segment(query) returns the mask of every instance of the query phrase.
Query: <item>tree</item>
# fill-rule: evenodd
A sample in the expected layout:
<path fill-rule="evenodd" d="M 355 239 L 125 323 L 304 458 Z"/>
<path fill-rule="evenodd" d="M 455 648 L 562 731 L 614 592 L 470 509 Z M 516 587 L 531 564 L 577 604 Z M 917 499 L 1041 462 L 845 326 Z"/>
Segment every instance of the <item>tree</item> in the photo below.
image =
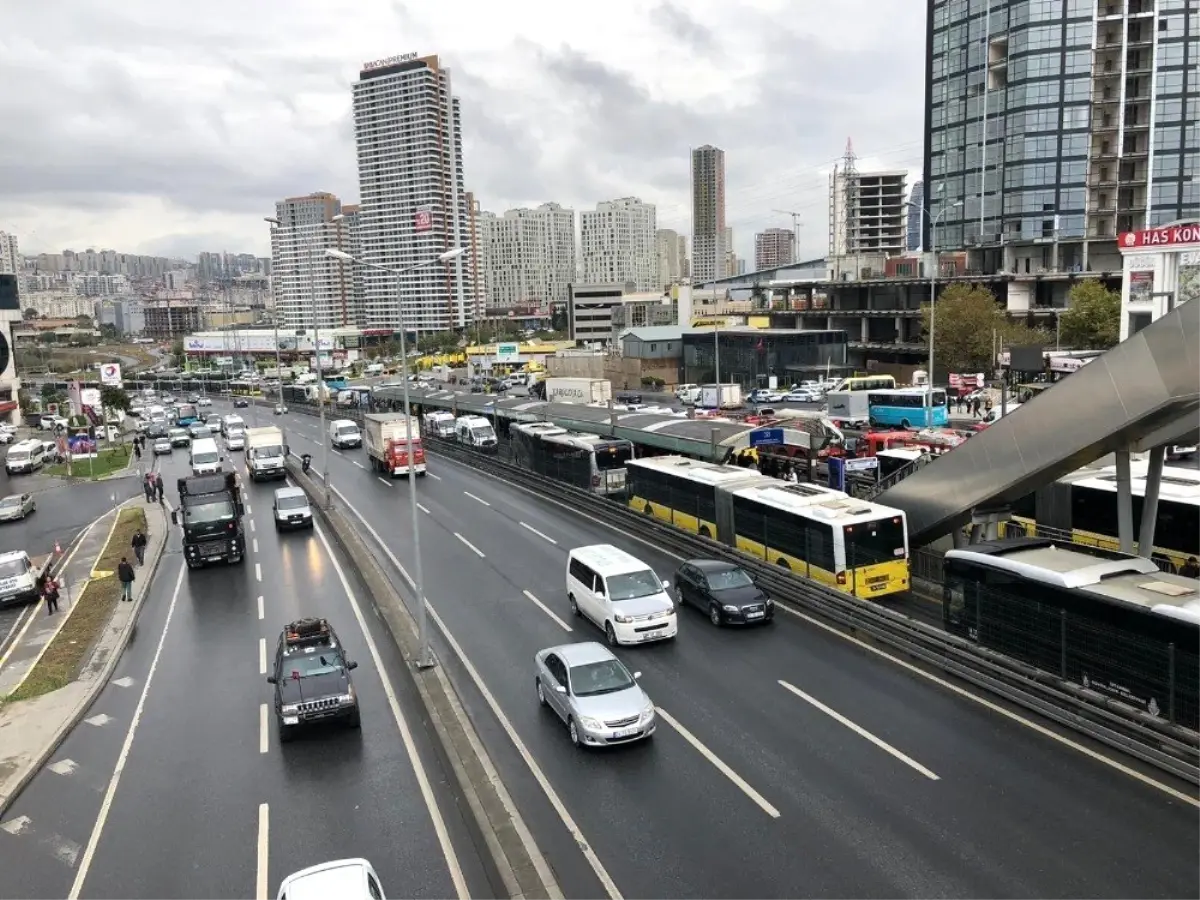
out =
<path fill-rule="evenodd" d="M 1121 301 L 1119 292 L 1109 290 L 1097 279 L 1089 279 L 1073 285 L 1069 293 L 1069 309 L 1059 318 L 1059 342 L 1064 346 L 1075 349 L 1106 350 L 1119 343 Z"/>
<path fill-rule="evenodd" d="M 23 320 L 29 321 L 30 320 L 34 320 L 40 318 L 40 313 L 34 308 L 30 307 L 23 310 L 22 315 Z"/>
<path fill-rule="evenodd" d="M 130 413 L 132 406 L 131 400 L 126 391 L 122 388 L 114 386 L 103 386 L 101 390 L 101 404 L 106 424 L 111 424 L 111 420 L 117 419 L 116 412 Z M 120 441 L 124 445 L 124 430 L 118 429 Z"/>
<path fill-rule="evenodd" d="M 76 326 L 80 328 L 89 329 L 94 328 L 94 323 L 92 317 L 84 315 L 80 315 L 76 317 Z"/>
<path fill-rule="evenodd" d="M 1047 333 L 1010 321 L 990 290 L 979 285 L 953 284 L 938 295 L 934 334 L 935 365 L 941 370 L 953 372 L 991 372 L 995 367 L 994 352 L 999 349 L 996 340 L 1005 346 L 1046 342 Z M 930 327 L 930 306 L 926 303 L 923 307 L 923 332 L 927 339 Z"/>

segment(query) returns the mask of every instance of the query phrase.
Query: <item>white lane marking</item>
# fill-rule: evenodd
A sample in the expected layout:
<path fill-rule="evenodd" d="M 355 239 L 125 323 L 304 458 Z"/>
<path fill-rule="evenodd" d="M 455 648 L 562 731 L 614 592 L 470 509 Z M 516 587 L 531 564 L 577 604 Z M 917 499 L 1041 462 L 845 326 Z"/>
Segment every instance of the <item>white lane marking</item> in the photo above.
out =
<path fill-rule="evenodd" d="M 1200 801 L 1127 766 L 1115 759 L 1104 755 L 1029 719 L 905 661 L 878 647 L 869 644 L 807 614 L 777 603 L 777 609 L 817 627 L 842 640 L 848 642 L 982 707 L 1006 718 L 1064 746 L 1196 808 L 1200 808 Z M 665 549 L 649 539 L 635 534 L 524 487 L 506 482 L 500 478 L 464 465 L 467 470 L 478 476 L 484 476 L 539 500 L 557 506 L 568 513 L 642 544 L 662 554 L 682 561 L 685 557 Z M 346 504 L 364 522 L 362 515 Z"/>
<path fill-rule="evenodd" d="M 582 832 L 558 794 L 475 667 L 427 598 L 425 604 L 431 617 L 485 701 L 535 779 L 573 840 L 579 848 L 603 887 L 610 900 L 623 900 L 622 894 L 596 853 L 593 845 Z M 334 492 L 368 532 L 411 589 L 416 592 L 415 582 L 369 521 L 353 506 L 341 492 L 334 488 Z M 532 850 L 536 845 L 526 829 L 519 829 L 524 843 Z M 507 798 L 504 804 L 514 820 L 523 823 L 518 813 L 508 808 L 512 798 Z M 497 776 L 496 785 L 502 789 L 503 785 Z M 502 799 L 508 796 L 504 791 Z"/>
<path fill-rule="evenodd" d="M 269 746 L 268 705 L 264 703 L 260 704 L 259 715 L 259 748 L 260 754 L 264 754 L 268 752 Z"/>
<path fill-rule="evenodd" d="M 260 563 L 255 563 L 255 570 L 256 580 L 261 583 L 262 580 L 262 571 Z"/>
<path fill-rule="evenodd" d="M 251 515 L 252 514 L 252 510 L 251 506 L 248 502 L 245 506 L 245 512 L 247 516 Z"/>
<path fill-rule="evenodd" d="M 257 598 L 258 619 L 263 621 L 265 612 L 264 607 L 264 598 L 261 594 Z"/>
<path fill-rule="evenodd" d="M 473 499 L 485 506 L 490 507 L 491 505 L 489 502 L 468 491 L 463 491 L 464 495 Z"/>
<path fill-rule="evenodd" d="M 270 895 L 269 888 L 269 808 L 267 802 L 259 805 L 258 817 L 256 867 L 256 888 L 255 892 L 256 900 L 269 900 Z"/>
<path fill-rule="evenodd" d="M 316 532 L 337 574 L 364 638 L 375 670 L 383 685 L 393 717 L 397 725 L 431 819 L 458 897 L 462 900 L 469 900 L 470 894 L 465 878 L 435 796 L 424 764 L 421 759 L 410 728 L 404 716 L 373 637 L 369 630 L 364 615 L 341 566 L 321 527 L 316 527 Z"/>
<path fill-rule="evenodd" d="M 455 532 L 454 536 L 481 558 L 485 558 L 485 554 L 477 548 L 459 533 Z"/>
<path fill-rule="evenodd" d="M 99 714 L 94 716 L 84 719 L 85 723 L 98 727 L 102 727 L 114 719 L 106 714 Z"/>
<path fill-rule="evenodd" d="M 257 554 L 259 552 L 259 548 L 257 538 L 252 539 L 252 548 L 253 552 Z"/>
<path fill-rule="evenodd" d="M 540 601 L 537 597 L 527 590 L 523 590 L 523 594 L 557 624 L 569 633 L 573 630 L 567 623 Z"/>
<path fill-rule="evenodd" d="M 353 464 L 356 466 L 361 469 L 365 469 L 365 466 L 361 463 L 354 459 Z"/>
<path fill-rule="evenodd" d="M 50 772 L 64 776 L 73 774 L 78 768 L 78 763 L 70 759 L 64 759 L 51 764 L 47 767 Z"/>
<path fill-rule="evenodd" d="M 131 686 L 135 683 L 135 679 L 130 676 L 125 676 L 121 678 L 113 680 L 112 684 L 123 688 L 127 688 Z"/>
<path fill-rule="evenodd" d="M 265 638 L 260 638 L 259 643 L 259 659 L 260 675 L 265 675 L 267 672 L 267 650 Z"/>
<path fill-rule="evenodd" d="M 251 532 L 254 533 L 256 530 L 255 522 L 252 518 L 249 523 Z"/>
<path fill-rule="evenodd" d="M 787 690 L 894 757 L 912 768 L 929 779 L 936 781 L 941 779 L 936 774 L 894 747 L 793 685 L 783 680 L 777 682 Z"/>
<path fill-rule="evenodd" d="M 773 818 L 780 818 L 780 812 L 686 728 L 662 708 L 656 706 L 657 714 L 673 728 L 704 757 L 767 814 Z"/>
<path fill-rule="evenodd" d="M 420 510 L 426 514 L 431 514 L 429 509 L 422 504 L 418 502 L 417 506 Z"/>
<path fill-rule="evenodd" d="M 340 456 L 343 455 L 341 451 L 337 449 L 332 449 L 332 452 Z"/>
<path fill-rule="evenodd" d="M 81 849 L 79 844 L 54 833 L 44 834 L 39 833 L 33 826 L 30 817 L 22 815 L 0 824 L 0 830 L 7 832 L 11 835 L 34 839 L 37 843 L 45 847 L 61 862 L 69 867 L 74 866 Z"/>
<path fill-rule="evenodd" d="M 428 477 L 438 481 L 443 480 L 441 476 L 435 474 L 427 471 L 427 475 Z"/>
<path fill-rule="evenodd" d="M 21 815 L 0 824 L 0 829 L 14 836 L 19 835 L 27 831 L 32 821 L 28 816 Z"/>
<path fill-rule="evenodd" d="M 115 797 L 137 731 L 168 634 L 184 579 L 185 567 L 181 565 L 160 638 L 150 665 L 140 698 L 136 707 L 124 742 L 118 757 L 116 766 L 106 791 L 97 817 L 68 896 L 68 900 L 78 900 Z"/>
<path fill-rule="evenodd" d="M 530 525 L 522 521 L 519 524 L 524 528 L 553 545 L 557 545 L 557 541 Z"/>
<path fill-rule="evenodd" d="M 393 486 L 390 480 L 384 478 L 380 476 L 377 476 L 377 480 L 389 487 Z"/>

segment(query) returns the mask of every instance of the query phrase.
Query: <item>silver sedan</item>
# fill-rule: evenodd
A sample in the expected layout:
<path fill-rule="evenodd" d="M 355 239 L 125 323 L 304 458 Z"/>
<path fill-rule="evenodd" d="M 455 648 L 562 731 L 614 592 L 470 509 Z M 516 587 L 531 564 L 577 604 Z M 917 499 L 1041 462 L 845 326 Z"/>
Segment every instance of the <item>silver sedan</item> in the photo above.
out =
<path fill-rule="evenodd" d="M 0 521 L 14 521 L 23 519 L 36 510 L 36 504 L 32 494 L 27 493 L 7 496 L 0 501 Z"/>
<path fill-rule="evenodd" d="M 566 724 L 571 741 L 576 747 L 597 747 L 628 743 L 650 737 L 656 729 L 655 705 L 637 683 L 642 673 L 631 673 L 608 648 L 598 642 L 586 642 L 546 648 L 535 655 L 535 688 L 539 703 L 548 707 Z"/>

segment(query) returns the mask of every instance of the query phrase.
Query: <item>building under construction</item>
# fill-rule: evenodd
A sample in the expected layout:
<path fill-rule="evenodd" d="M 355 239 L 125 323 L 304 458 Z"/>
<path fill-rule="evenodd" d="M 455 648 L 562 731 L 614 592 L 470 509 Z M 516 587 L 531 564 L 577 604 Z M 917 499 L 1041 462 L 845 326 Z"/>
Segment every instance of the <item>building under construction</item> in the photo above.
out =
<path fill-rule="evenodd" d="M 862 172 L 858 170 L 852 144 L 848 139 L 845 155 L 830 177 L 829 226 L 829 269 L 832 280 L 856 280 L 883 275 L 886 258 L 906 253 L 906 211 L 905 202 L 907 171 Z"/>

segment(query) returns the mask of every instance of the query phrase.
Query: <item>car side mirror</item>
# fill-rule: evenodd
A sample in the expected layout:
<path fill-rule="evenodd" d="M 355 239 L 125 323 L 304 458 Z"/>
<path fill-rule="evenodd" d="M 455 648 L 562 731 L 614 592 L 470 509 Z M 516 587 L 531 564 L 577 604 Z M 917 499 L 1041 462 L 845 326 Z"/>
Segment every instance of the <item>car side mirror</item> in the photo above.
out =
<path fill-rule="evenodd" d="M 641 678 L 643 673 L 639 671 L 637 671 L 633 673 L 633 677 L 636 681 L 637 680 Z"/>
<path fill-rule="evenodd" d="M 355 670 L 358 666 L 358 661 L 349 661 L 347 664 L 347 670 Z"/>
<path fill-rule="evenodd" d="M 266 682 L 273 685 L 277 684 L 277 680 L 275 676 L 271 675 L 266 677 Z"/>
<path fill-rule="evenodd" d="M 567 693 L 566 687 L 560 684 L 555 684 L 554 688 L 557 693 L 563 694 Z"/>
<path fill-rule="evenodd" d="M 668 580 L 662 580 L 662 585 L 664 589 L 670 587 L 671 582 Z"/>

